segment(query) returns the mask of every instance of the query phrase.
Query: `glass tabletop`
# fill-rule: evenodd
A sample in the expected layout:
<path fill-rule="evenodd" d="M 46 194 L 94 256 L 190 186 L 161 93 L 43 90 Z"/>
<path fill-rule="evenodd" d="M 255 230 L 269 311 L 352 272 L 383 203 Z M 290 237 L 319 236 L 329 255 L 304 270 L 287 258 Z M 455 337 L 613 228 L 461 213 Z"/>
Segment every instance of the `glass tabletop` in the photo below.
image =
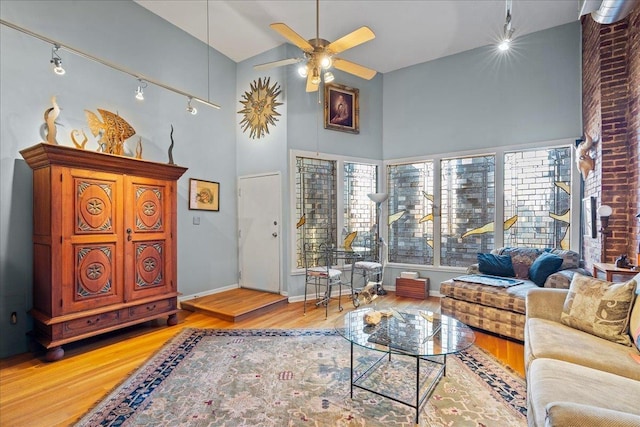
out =
<path fill-rule="evenodd" d="M 452 317 L 424 310 L 404 308 L 400 309 L 367 307 L 348 312 L 336 321 L 335 328 L 340 335 L 354 344 L 371 349 L 386 352 L 390 351 L 415 356 L 437 356 L 460 352 L 473 344 L 476 337 L 470 328 Z M 365 315 L 376 310 L 383 314 L 379 324 L 372 326 L 365 323 Z"/>

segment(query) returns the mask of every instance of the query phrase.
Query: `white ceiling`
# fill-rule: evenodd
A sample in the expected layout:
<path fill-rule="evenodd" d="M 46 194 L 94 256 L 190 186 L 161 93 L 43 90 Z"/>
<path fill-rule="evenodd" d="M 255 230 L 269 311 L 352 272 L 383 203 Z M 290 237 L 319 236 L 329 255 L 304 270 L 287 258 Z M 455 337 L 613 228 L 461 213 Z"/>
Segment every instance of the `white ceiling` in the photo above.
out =
<path fill-rule="evenodd" d="M 342 53 L 341 57 L 384 73 L 493 43 L 500 37 L 505 20 L 506 0 L 320 0 L 320 37 L 333 41 L 364 25 L 370 27 L 376 35 L 375 39 Z M 236 62 L 240 62 L 285 43 L 285 39 L 270 29 L 269 24 L 283 21 L 305 39 L 315 38 L 316 5 L 314 0 L 134 0 L 140 5 L 206 43 Z M 578 20 L 579 0 L 512 0 L 512 25 L 515 29 L 514 47 L 519 36 Z"/>

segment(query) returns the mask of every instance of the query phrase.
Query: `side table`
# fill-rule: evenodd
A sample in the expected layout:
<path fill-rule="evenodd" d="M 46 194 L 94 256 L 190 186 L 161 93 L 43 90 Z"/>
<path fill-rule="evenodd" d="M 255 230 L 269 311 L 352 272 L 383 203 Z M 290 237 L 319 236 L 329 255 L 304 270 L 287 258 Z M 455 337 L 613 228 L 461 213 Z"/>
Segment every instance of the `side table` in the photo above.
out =
<path fill-rule="evenodd" d="M 610 281 L 614 281 L 614 278 L 621 278 L 616 281 L 624 281 L 630 279 L 640 272 L 640 271 L 633 270 L 625 268 L 620 268 L 611 263 L 593 263 L 593 276 L 596 278 L 601 278 L 604 273 L 605 280 Z"/>

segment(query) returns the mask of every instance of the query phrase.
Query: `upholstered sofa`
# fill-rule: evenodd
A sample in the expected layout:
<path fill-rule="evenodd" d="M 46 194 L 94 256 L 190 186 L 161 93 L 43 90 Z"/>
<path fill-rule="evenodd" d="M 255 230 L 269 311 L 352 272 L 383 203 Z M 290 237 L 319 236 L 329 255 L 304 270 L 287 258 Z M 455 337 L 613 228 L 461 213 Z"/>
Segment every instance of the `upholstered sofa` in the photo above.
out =
<path fill-rule="evenodd" d="M 540 288 L 531 290 L 526 297 L 525 362 L 527 381 L 528 423 L 530 427 L 577 426 L 638 427 L 640 422 L 640 289 L 636 285 L 640 278 L 640 273 L 631 282 L 614 284 L 591 278 L 577 277 L 575 282 L 581 282 L 582 292 L 573 282 L 569 290 Z M 621 296 L 625 291 L 628 296 L 628 304 L 631 308 L 625 330 L 622 316 L 616 316 L 610 310 L 620 306 L 620 313 L 626 309 Z M 615 297 L 598 295 L 602 286 L 610 286 L 619 294 Z M 601 298 L 597 303 L 590 303 L 592 308 L 574 307 L 577 301 L 579 305 L 587 298 Z M 613 333 L 606 330 L 610 327 L 620 327 L 619 332 Z M 576 316 L 593 321 L 575 320 Z"/>
<path fill-rule="evenodd" d="M 557 249 L 549 250 L 520 247 L 494 249 L 491 254 L 499 257 L 506 258 L 511 264 L 515 278 L 522 283 L 512 286 L 506 287 L 482 284 L 453 279 L 442 282 L 440 288 L 442 313 L 456 318 L 467 325 L 521 341 L 523 341 L 526 309 L 525 299 L 528 292 L 540 286 L 547 288 L 569 288 L 573 275 L 577 273 L 588 275 L 577 252 Z M 547 276 L 536 274 L 537 284 L 528 276 L 536 261 L 543 254 L 553 254 L 563 259 L 557 270 Z M 481 264 L 477 263 L 467 268 L 467 275 L 475 275 L 480 273 Z"/>

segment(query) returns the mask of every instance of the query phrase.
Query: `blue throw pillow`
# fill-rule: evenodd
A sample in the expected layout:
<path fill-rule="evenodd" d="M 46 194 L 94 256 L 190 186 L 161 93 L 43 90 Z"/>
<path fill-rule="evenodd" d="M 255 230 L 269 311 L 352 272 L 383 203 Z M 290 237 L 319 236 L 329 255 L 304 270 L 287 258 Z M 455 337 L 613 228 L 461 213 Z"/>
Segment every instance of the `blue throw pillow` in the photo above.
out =
<path fill-rule="evenodd" d="M 529 269 L 529 278 L 537 285 L 542 287 L 549 276 L 559 270 L 563 262 L 563 258 L 549 252 L 544 252 L 538 256 Z"/>
<path fill-rule="evenodd" d="M 513 267 L 511 257 L 508 255 L 499 255 L 482 253 L 478 253 L 477 258 L 479 266 L 479 271 L 484 274 L 507 277 L 515 277 L 515 273 Z"/>

